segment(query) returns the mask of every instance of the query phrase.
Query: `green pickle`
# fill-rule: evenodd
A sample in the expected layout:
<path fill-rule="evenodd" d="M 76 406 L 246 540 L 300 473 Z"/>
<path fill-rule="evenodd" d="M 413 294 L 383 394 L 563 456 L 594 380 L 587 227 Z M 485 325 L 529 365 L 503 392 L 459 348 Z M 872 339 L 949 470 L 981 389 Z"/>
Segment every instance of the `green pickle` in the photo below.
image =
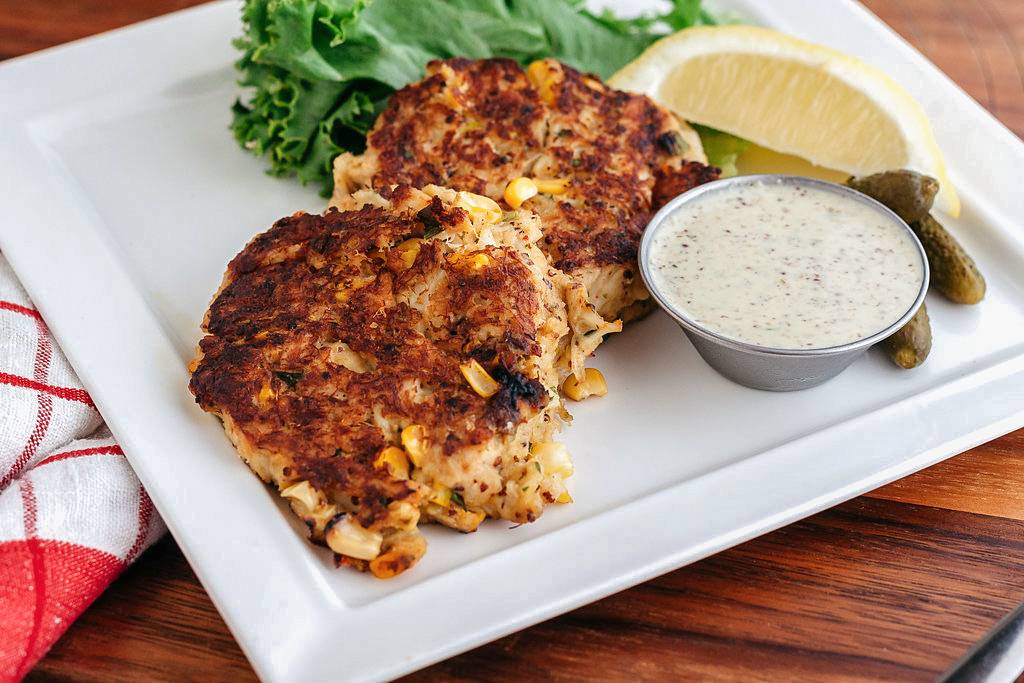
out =
<path fill-rule="evenodd" d="M 897 170 L 884 172 L 858 178 L 852 177 L 847 180 L 846 185 L 871 197 L 889 208 L 908 224 L 921 220 L 929 214 L 939 189 L 938 180 L 909 170 Z"/>
<path fill-rule="evenodd" d="M 907 324 L 882 343 L 883 348 L 894 363 L 904 369 L 910 369 L 918 366 L 924 362 L 930 352 L 932 344 L 932 337 L 929 318 L 926 307 L 923 302 L 920 308 Z"/>
<path fill-rule="evenodd" d="M 973 260 L 951 234 L 931 215 L 927 215 L 922 220 L 911 223 L 911 227 L 921 242 L 926 252 L 930 270 L 931 286 L 953 302 L 961 304 L 976 304 L 982 300 L 986 292 L 986 282 Z"/>

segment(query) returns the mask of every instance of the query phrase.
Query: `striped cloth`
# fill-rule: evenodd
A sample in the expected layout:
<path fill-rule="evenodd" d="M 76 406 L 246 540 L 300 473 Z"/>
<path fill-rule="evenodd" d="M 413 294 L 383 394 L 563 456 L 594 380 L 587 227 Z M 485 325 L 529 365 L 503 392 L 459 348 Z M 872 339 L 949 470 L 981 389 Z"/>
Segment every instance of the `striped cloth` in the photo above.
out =
<path fill-rule="evenodd" d="M 0 681 L 19 681 L 95 598 L 145 549 L 162 535 L 166 528 L 91 401 L 7 263 L 0 254 Z"/>

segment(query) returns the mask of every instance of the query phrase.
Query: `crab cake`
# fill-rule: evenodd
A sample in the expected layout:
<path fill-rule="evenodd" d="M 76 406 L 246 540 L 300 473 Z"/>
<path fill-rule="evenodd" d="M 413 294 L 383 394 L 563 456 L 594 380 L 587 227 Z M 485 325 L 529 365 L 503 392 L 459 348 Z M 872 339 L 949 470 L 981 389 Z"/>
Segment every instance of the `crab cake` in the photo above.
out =
<path fill-rule="evenodd" d="M 421 521 L 435 521 L 462 531 L 473 531 L 487 515 L 522 523 L 537 519 L 546 503 L 569 501 L 564 482 L 573 469 L 564 447 L 554 441 L 562 413 L 557 387 L 573 366 L 572 356 L 589 354 L 608 328 L 585 303 L 579 285 L 552 267 L 534 243 L 541 237 L 536 216 L 524 211 L 504 212 L 488 198 L 436 187 L 417 190 L 401 185 L 379 194 L 364 192 L 349 198 L 350 210 L 331 209 L 322 215 L 294 214 L 255 238 L 232 261 L 208 312 L 189 388 L 202 408 L 219 416 L 243 459 L 265 481 L 272 483 L 309 527 L 312 540 L 332 548 L 339 561 L 387 578 L 408 569 L 425 553 L 426 543 L 416 528 Z"/>
<path fill-rule="evenodd" d="M 510 207 L 523 206 L 539 214 L 544 237 L 540 245 L 555 267 L 580 279 L 599 313 L 607 319 L 636 319 L 650 309 L 650 300 L 637 271 L 636 258 L 640 237 L 653 212 L 673 196 L 718 176 L 718 170 L 705 165 L 699 139 L 693 130 L 645 96 L 614 90 L 600 81 L 553 60 L 539 60 L 524 71 L 514 60 L 450 60 L 430 62 L 424 79 L 395 92 L 367 138 L 368 146 L 362 155 L 343 154 L 335 160 L 335 205 L 361 188 L 383 189 L 394 185 L 434 183 L 483 194 Z"/>

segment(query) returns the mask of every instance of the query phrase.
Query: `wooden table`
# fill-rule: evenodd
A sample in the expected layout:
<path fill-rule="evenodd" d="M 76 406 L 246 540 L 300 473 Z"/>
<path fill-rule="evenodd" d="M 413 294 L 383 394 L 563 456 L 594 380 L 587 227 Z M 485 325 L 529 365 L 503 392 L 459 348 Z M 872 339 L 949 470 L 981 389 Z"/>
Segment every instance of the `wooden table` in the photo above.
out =
<path fill-rule="evenodd" d="M 931 680 L 1024 597 L 1024 429 L 814 517 L 415 674 L 413 680 L 591 679 L 700 680 L 806 679 L 811 680 Z M 251 669 L 173 541 L 168 537 L 147 553 L 88 610 L 37 667 L 29 678 L 83 680 L 169 679 L 240 680 L 253 678 Z M 1022 0 L 868 0 L 869 6 L 1019 135 L 1024 135 L 1024 10 Z M 50 0 L 43 2 L 0 0 L 0 58 L 18 55 L 194 4 L 194 0 Z"/>

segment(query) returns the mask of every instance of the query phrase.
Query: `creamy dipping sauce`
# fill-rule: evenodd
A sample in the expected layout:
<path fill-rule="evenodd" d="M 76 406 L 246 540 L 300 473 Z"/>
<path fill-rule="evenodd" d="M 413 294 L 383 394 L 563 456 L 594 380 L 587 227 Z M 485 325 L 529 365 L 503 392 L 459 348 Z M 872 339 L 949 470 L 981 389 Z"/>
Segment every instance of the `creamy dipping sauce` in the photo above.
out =
<path fill-rule="evenodd" d="M 869 337 L 897 321 L 910 309 L 921 289 L 925 269 L 916 243 L 904 227 L 855 198 L 813 187 L 761 181 L 713 190 L 681 206 L 658 226 L 649 249 L 649 270 L 654 286 L 669 305 L 700 326 L 720 335 L 761 346 L 784 349 L 816 349 L 841 345 Z"/>

